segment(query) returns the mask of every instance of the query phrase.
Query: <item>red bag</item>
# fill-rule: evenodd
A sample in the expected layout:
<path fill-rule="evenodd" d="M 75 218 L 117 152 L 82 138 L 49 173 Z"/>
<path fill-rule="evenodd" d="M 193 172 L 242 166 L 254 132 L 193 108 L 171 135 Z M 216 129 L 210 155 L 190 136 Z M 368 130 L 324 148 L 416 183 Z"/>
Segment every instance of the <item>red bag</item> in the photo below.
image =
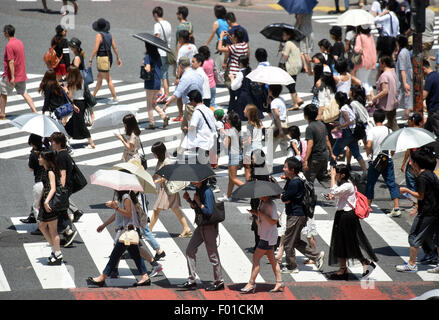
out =
<path fill-rule="evenodd" d="M 45 54 L 44 57 L 44 61 L 48 68 L 50 68 L 55 69 L 59 64 L 63 56 L 62 54 L 61 57 L 58 58 L 56 52 L 52 46 Z"/>
<path fill-rule="evenodd" d="M 371 211 L 371 209 L 369 205 L 367 197 L 358 191 L 356 187 L 354 185 L 356 200 L 356 204 L 355 209 L 348 201 L 349 206 L 355 211 L 355 213 L 359 219 L 363 219 L 368 217 Z"/>

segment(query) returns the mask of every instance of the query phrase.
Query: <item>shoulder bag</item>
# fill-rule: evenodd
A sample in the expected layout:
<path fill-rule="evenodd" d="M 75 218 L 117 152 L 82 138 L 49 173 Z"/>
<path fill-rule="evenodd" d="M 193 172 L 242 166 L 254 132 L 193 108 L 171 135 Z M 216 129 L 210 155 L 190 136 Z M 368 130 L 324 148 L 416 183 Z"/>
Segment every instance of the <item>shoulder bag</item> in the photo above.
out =
<path fill-rule="evenodd" d="M 326 123 L 330 123 L 337 120 L 339 117 L 340 112 L 339 107 L 335 99 L 334 97 L 330 102 L 329 106 L 320 107 L 322 108 L 322 121 Z"/>
<path fill-rule="evenodd" d="M 140 138 L 139 136 L 140 145 L 142 150 L 142 154 L 139 154 L 141 163 L 143 168 L 144 168 L 146 171 L 148 167 L 147 162 L 146 155 L 145 155 L 142 143 L 140 139 Z"/>
<path fill-rule="evenodd" d="M 49 205 L 53 212 L 54 211 L 61 211 L 68 210 L 69 206 L 69 192 L 68 188 L 64 187 L 60 184 L 59 178 L 57 178 L 56 185 L 56 191 L 52 198 L 49 202 Z"/>
<path fill-rule="evenodd" d="M 91 93 L 87 85 L 86 86 L 84 82 L 84 92 L 83 96 L 86 104 L 87 105 L 89 109 L 90 108 L 94 107 L 97 103 L 96 99 Z"/>
<path fill-rule="evenodd" d="M 61 91 L 62 91 L 65 97 L 67 102 L 64 104 L 56 108 L 54 112 L 57 119 L 59 119 L 59 120 L 73 113 L 74 111 L 74 109 L 72 103 L 70 99 L 67 95 L 62 87 L 61 86 Z"/>
<path fill-rule="evenodd" d="M 104 47 L 107 53 L 107 56 L 97 56 L 97 67 L 98 71 L 104 72 L 108 72 L 110 69 L 110 55 L 111 53 L 109 49 L 103 33 L 100 33 Z"/>
<path fill-rule="evenodd" d="M 72 184 L 72 193 L 75 193 L 81 190 L 87 185 L 87 181 L 86 179 L 80 170 L 77 166 L 74 160 L 70 157 L 72 161 L 72 172 L 71 176 Z"/>
<path fill-rule="evenodd" d="M 139 244 L 139 235 L 137 231 L 135 229 L 129 230 L 123 229 L 119 237 L 118 242 L 123 243 L 127 246 L 131 246 L 129 245 L 134 244 L 136 245 Z"/>
<path fill-rule="evenodd" d="M 354 65 L 358 65 L 362 63 L 362 53 L 356 53 L 354 49 L 353 48 L 351 60 L 354 64 Z M 356 38 L 355 36 L 353 47 L 355 47 Z"/>
<path fill-rule="evenodd" d="M 190 185 L 190 182 L 186 181 L 166 181 L 164 185 L 165 186 L 165 190 L 168 195 L 172 195 L 177 193 L 185 188 Z"/>
<path fill-rule="evenodd" d="M 212 214 L 210 215 L 203 214 L 200 208 L 196 207 L 195 212 L 196 213 L 195 218 L 195 222 L 198 226 L 207 225 L 212 225 L 220 223 L 224 221 L 225 219 L 225 209 L 223 201 L 218 203 L 214 202 L 214 205 Z"/>
<path fill-rule="evenodd" d="M 83 78 L 84 84 L 88 86 L 94 82 L 93 77 L 92 69 L 91 67 L 87 67 L 83 69 L 85 70 L 81 70 L 81 74 Z"/>
<path fill-rule="evenodd" d="M 169 65 L 173 65 L 176 64 L 177 61 L 175 52 L 172 48 L 171 50 L 170 48 L 171 52 L 167 52 L 167 57 L 168 63 Z M 161 23 L 159 22 L 160 25 L 162 29 L 164 37 L 164 41 L 168 44 L 167 39 L 165 31 Z"/>

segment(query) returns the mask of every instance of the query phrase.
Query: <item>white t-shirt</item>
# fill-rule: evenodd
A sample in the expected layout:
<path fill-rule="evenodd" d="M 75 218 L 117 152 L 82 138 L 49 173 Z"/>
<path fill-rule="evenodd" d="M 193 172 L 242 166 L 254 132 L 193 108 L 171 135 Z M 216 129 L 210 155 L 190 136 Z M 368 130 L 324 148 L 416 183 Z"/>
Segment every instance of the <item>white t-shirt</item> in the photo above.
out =
<path fill-rule="evenodd" d="M 202 67 L 197 68 L 199 69 L 193 69 L 202 76 L 203 80 L 203 91 L 202 93 L 203 99 L 209 99 L 211 98 L 211 94 L 210 89 L 208 76 L 207 76 Z"/>
<path fill-rule="evenodd" d="M 267 241 L 271 245 L 275 245 L 277 241 L 278 237 L 278 232 L 276 224 L 272 224 L 266 219 L 258 215 L 257 221 L 258 227 L 258 233 L 261 239 Z M 269 203 L 264 203 L 266 202 L 261 201 L 258 209 L 264 213 L 268 215 L 269 210 L 271 206 L 271 214 L 270 218 L 274 220 L 278 220 L 279 218 L 275 202 L 271 200 Z"/>
<path fill-rule="evenodd" d="M 216 131 L 215 120 L 213 112 L 207 107 L 203 103 L 195 107 L 188 129 L 188 133 L 183 140 L 182 146 L 188 149 L 199 147 L 205 150 L 209 150 L 213 147 L 217 132 Z M 209 123 L 205 123 L 207 119 Z"/>
<path fill-rule="evenodd" d="M 381 144 L 386 137 L 391 133 L 391 130 L 387 127 L 382 125 L 380 126 L 376 126 L 368 130 L 367 137 L 367 141 L 372 141 L 372 148 L 373 152 L 371 160 L 375 159 L 377 155 L 381 152 Z"/>
<path fill-rule="evenodd" d="M 372 11 L 376 13 L 377 15 L 381 13 L 382 12 L 380 3 L 378 2 L 380 1 L 374 1 L 371 6 L 370 10 L 372 13 Z"/>
<path fill-rule="evenodd" d="M 346 123 L 346 121 L 342 114 L 343 111 L 347 113 L 349 118 L 349 120 L 351 123 L 349 126 L 350 130 L 351 129 L 355 128 L 355 114 L 353 110 L 348 105 L 344 105 L 340 110 L 340 114 L 339 121 L 340 125 L 342 125 Z"/>
<path fill-rule="evenodd" d="M 179 61 L 181 57 L 188 57 L 190 61 L 191 62 L 194 55 L 198 53 L 198 51 L 195 45 L 193 44 L 186 44 L 182 46 L 181 46 L 178 52 L 177 61 Z"/>
<path fill-rule="evenodd" d="M 279 119 L 282 121 L 286 121 L 287 119 L 287 114 L 286 105 L 284 99 L 280 97 L 276 98 L 271 102 L 271 110 L 276 109 L 278 109 L 279 115 Z"/>
<path fill-rule="evenodd" d="M 171 48 L 171 41 L 172 29 L 171 25 L 168 21 L 164 20 L 161 21 L 154 24 L 154 34 L 159 36 L 160 39 L 165 40 L 165 37 L 168 44 L 168 47 Z M 163 50 L 159 49 L 158 51 L 161 57 L 166 57 L 167 53 Z"/>

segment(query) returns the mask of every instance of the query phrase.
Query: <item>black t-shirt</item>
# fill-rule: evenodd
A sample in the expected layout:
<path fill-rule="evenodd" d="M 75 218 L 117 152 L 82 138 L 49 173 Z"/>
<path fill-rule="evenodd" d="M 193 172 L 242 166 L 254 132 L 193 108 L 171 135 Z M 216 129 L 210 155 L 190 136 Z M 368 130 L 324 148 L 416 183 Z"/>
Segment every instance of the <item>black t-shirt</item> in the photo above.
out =
<path fill-rule="evenodd" d="M 38 154 L 33 150 L 32 150 L 29 156 L 29 160 L 28 164 L 29 168 L 33 169 L 34 179 L 35 183 L 37 183 L 42 181 L 42 175 L 44 171 L 44 167 L 39 165 L 38 156 Z"/>
<path fill-rule="evenodd" d="M 73 161 L 72 159 L 66 150 L 62 150 L 62 151 L 57 152 L 57 163 L 60 171 L 65 170 L 66 170 L 66 187 L 70 190 L 72 186 L 71 183 L 71 178 L 73 167 Z"/>
<path fill-rule="evenodd" d="M 43 109 L 42 107 L 43 112 L 48 111 L 53 112 L 59 107 L 68 102 L 64 94 L 61 91 L 61 95 L 58 95 L 55 91 L 48 87 L 44 89 L 44 102 Z"/>
<path fill-rule="evenodd" d="M 339 58 L 344 57 L 345 49 L 344 44 L 341 42 L 335 42 L 330 53 L 333 55 L 331 56 L 337 56 Z"/>
<path fill-rule="evenodd" d="M 311 121 L 306 129 L 305 134 L 305 140 L 313 140 L 313 145 L 312 150 L 310 156 L 313 160 L 323 160 L 327 161 L 329 155 L 327 147 L 326 142 L 327 131 L 325 125 L 320 121 Z"/>
<path fill-rule="evenodd" d="M 416 188 L 418 193 L 424 193 L 424 200 L 418 200 L 418 212 L 420 216 L 432 216 L 439 215 L 438 208 L 439 204 L 438 193 L 439 186 L 439 182 L 437 178 L 433 172 L 429 170 L 424 170 L 416 179 Z"/>

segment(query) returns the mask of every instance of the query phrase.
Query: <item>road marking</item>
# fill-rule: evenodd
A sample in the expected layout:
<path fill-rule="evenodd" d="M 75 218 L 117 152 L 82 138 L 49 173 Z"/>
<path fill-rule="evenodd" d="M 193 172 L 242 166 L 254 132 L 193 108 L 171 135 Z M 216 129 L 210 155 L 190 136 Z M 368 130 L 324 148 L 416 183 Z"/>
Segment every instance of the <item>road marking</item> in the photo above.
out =
<path fill-rule="evenodd" d="M 24 216 L 22 217 L 11 217 L 11 220 L 14 225 L 15 229 L 16 229 L 17 233 L 29 233 L 35 230 L 38 226 L 38 224 L 36 223 L 29 224 L 23 223 L 19 220 L 21 219 L 25 219 L 28 218 Z"/>
<path fill-rule="evenodd" d="M 46 241 L 41 243 L 25 243 L 23 246 L 35 272 L 41 284 L 43 289 L 61 289 L 76 288 L 75 284 L 67 268 L 66 264 L 62 264 L 58 266 L 51 266 L 46 263 L 51 253 L 51 248 Z"/>
<path fill-rule="evenodd" d="M 4 292 L 11 291 L 11 289 L 8 282 L 3 270 L 2 266 L 0 264 L 0 292 Z"/>
<path fill-rule="evenodd" d="M 218 248 L 218 252 L 222 267 L 233 283 L 247 283 L 250 278 L 252 268 L 252 264 L 240 247 L 221 223 L 219 225 L 219 235 L 220 243 Z M 187 218 L 190 223 L 195 220 L 195 214 L 193 209 L 182 209 Z M 265 282 L 261 275 L 257 275 L 256 282 Z"/>
<path fill-rule="evenodd" d="M 82 216 L 80 221 L 74 224 L 80 235 L 84 243 L 98 270 L 99 274 L 103 272 L 109 260 L 109 258 L 114 246 L 114 240 L 106 228 L 100 234 L 96 231 L 99 226 L 104 224 L 97 213 L 87 213 Z M 131 286 L 136 280 L 129 267 L 126 261 L 120 260 L 118 269 L 120 277 L 119 279 L 114 279 L 106 278 L 106 284 L 110 286 Z M 89 275 L 94 277 L 98 275 Z"/>

